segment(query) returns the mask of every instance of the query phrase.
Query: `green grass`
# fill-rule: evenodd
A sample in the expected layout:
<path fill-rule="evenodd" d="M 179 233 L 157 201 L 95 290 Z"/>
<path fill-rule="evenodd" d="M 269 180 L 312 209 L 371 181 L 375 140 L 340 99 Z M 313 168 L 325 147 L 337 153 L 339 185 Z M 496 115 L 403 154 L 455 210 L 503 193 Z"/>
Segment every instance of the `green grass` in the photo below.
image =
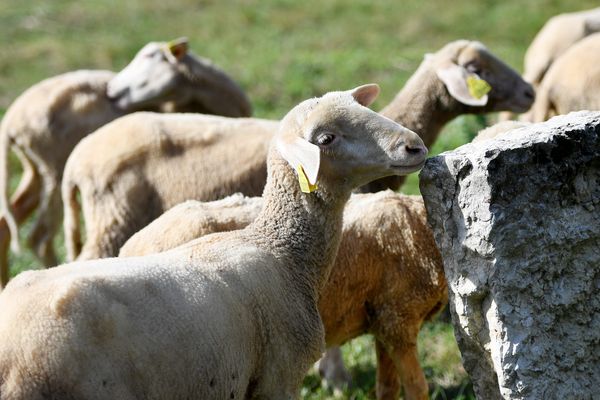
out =
<path fill-rule="evenodd" d="M 418 342 L 420 361 L 430 386 L 430 395 L 432 400 L 459 399 L 474 399 L 472 388 L 467 375 L 461 364 L 460 357 L 454 336 L 451 324 L 438 320 L 425 324 L 421 331 Z M 304 399 L 311 400 L 335 398 L 361 400 L 375 398 L 375 353 L 373 340 L 368 334 L 356 339 L 342 347 L 344 359 L 352 375 L 353 387 L 340 393 L 334 394 L 332 390 L 323 387 L 316 368 L 312 369 L 305 379 L 302 394 Z"/>
<path fill-rule="evenodd" d="M 0 114 L 25 89 L 44 78 L 71 70 L 83 68 L 118 70 L 123 67 L 137 50 L 150 40 L 166 40 L 184 35 L 189 37 L 192 50 L 213 60 L 234 77 L 249 94 L 257 117 L 278 118 L 303 99 L 332 90 L 346 89 L 368 82 L 378 82 L 383 90 L 373 109 L 380 109 L 391 100 L 418 66 L 426 52 L 433 52 L 448 42 L 460 38 L 478 39 L 509 64 L 521 71 L 525 49 L 537 31 L 549 17 L 558 13 L 595 7 L 597 2 L 590 0 L 506 0 L 501 2 L 489 0 L 406 0 L 400 1 L 346 0 L 228 0 L 130 0 L 125 2 L 118 0 L 21 0 L 0 2 Z M 436 322 L 426 325 L 420 337 L 422 362 L 431 385 L 432 397 L 440 399 L 469 398 L 469 382 L 462 368 L 449 324 Z M 374 398 L 374 356 L 370 339 L 361 338 L 345 346 L 344 352 L 358 385 L 343 398 Z M 449 123 L 431 150 L 432 155 L 454 148 L 468 141 L 487 122 L 483 117 L 463 116 Z M 324 399 L 332 397 L 321 388 L 314 374 L 308 376 L 303 391 L 305 399 Z M 28 251 L 10 257 L 12 273 L 39 265 Z M 418 193 L 417 175 L 412 175 L 402 190 L 408 193 Z M 57 246 L 64 256 L 62 238 L 58 238 Z M 12 174 L 14 186 L 18 174 Z"/>

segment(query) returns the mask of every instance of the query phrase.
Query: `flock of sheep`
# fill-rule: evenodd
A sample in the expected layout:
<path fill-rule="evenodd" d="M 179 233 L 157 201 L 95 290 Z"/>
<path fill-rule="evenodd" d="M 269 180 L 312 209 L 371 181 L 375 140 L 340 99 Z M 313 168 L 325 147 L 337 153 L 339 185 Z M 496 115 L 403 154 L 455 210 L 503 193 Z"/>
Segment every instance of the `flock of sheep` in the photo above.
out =
<path fill-rule="evenodd" d="M 1 184 L 0 265 L 0 399 L 209 399 L 296 398 L 306 370 L 329 348 L 319 366 L 322 375 L 336 386 L 350 382 L 337 346 L 366 332 L 375 335 L 377 354 L 377 398 L 397 399 L 402 388 L 406 399 L 428 398 L 428 386 L 417 358 L 416 340 L 421 325 L 448 302 L 442 260 L 427 224 L 422 198 L 395 193 L 408 173 L 418 170 L 444 125 L 460 114 L 502 111 L 535 122 L 578 109 L 600 109 L 600 99 L 593 89 L 600 81 L 600 9 L 552 17 L 536 37 L 526 54 L 524 79 L 478 42 L 458 40 L 427 56 L 391 103 L 377 114 L 366 107 L 378 96 L 379 86 L 371 84 L 307 100 L 292 109 L 281 121 L 251 118 L 251 105 L 241 88 L 214 64 L 189 52 L 187 39 L 147 44 L 121 72 L 76 71 L 45 80 L 23 93 L 8 109 L 0 127 Z M 37 209 L 37 218 L 28 244 L 47 267 L 57 265 L 53 242 L 64 214 L 65 241 L 71 263 L 42 271 L 25 271 L 8 284 L 8 248 L 18 249 L 18 226 Z M 13 150 L 25 170 L 15 193 L 8 199 L 8 152 Z M 482 131 L 476 140 L 486 140 L 527 122 L 510 121 Z M 80 231 L 81 212 L 85 223 L 85 242 Z"/>

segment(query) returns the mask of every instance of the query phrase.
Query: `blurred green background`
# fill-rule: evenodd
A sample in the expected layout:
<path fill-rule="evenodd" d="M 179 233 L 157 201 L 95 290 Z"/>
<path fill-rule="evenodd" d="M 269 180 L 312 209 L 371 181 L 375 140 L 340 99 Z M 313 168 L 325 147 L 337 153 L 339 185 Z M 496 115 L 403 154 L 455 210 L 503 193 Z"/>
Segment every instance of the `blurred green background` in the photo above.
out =
<path fill-rule="evenodd" d="M 305 98 L 370 82 L 378 82 L 383 90 L 373 109 L 381 109 L 393 98 L 420 63 L 425 53 L 435 51 L 450 41 L 463 38 L 480 40 L 508 64 L 521 71 L 524 53 L 535 34 L 548 18 L 556 14 L 596 7 L 598 2 L 587 0 L 455 0 L 353 1 L 331 0 L 196 1 L 186 0 L 100 0 L 94 1 L 38 0 L 0 1 L 0 114 L 28 87 L 45 78 L 75 69 L 121 69 L 146 42 L 188 36 L 193 52 L 211 59 L 241 84 L 253 103 L 255 117 L 280 118 L 293 106 Z M 431 387 L 431 396 L 435 399 L 451 399 L 472 398 L 472 390 L 462 367 L 450 324 L 439 320 L 426 325 L 420 337 L 421 358 Z M 374 398 L 374 352 L 370 338 L 364 337 L 344 346 L 344 354 L 355 380 L 355 386 L 337 397 L 357 399 Z M 492 117 L 463 116 L 447 125 L 431 153 L 452 149 L 470 140 Z M 305 399 L 326 399 L 334 396 L 330 391 L 322 389 L 314 372 L 306 378 L 302 394 Z M 12 272 L 40 266 L 27 250 L 11 258 Z M 418 193 L 417 177 L 413 175 L 402 190 L 408 193 Z M 13 172 L 11 184 L 16 185 L 19 173 Z M 19 171 L 13 159 L 11 171 Z M 62 252 L 62 238 L 56 243 Z M 27 227 L 21 231 L 25 238 Z"/>

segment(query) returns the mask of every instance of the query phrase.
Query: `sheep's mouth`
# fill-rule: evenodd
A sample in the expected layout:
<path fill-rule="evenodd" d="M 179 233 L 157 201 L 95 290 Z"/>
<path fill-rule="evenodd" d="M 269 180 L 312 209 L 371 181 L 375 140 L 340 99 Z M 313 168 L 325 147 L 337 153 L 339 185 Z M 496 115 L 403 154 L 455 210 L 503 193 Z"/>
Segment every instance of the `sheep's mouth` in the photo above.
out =
<path fill-rule="evenodd" d="M 390 168 L 396 171 L 403 173 L 411 173 L 421 169 L 424 165 L 426 160 L 424 158 L 421 162 L 413 164 L 405 165 L 390 165 Z"/>
<path fill-rule="evenodd" d="M 529 111 L 533 103 L 533 100 L 529 99 L 519 99 L 519 100 L 511 102 L 512 103 L 507 103 L 505 108 L 509 111 L 519 113 L 523 113 Z"/>
<path fill-rule="evenodd" d="M 106 92 L 106 96 L 110 102 L 120 108 L 125 109 L 129 104 L 129 90 L 112 91 L 108 90 Z"/>

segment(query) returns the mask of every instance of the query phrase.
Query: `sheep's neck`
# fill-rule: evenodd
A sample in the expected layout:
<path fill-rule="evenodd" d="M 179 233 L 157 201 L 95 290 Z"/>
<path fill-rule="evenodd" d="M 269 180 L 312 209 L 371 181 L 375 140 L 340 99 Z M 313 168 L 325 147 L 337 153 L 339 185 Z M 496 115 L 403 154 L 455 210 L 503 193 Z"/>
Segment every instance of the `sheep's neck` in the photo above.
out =
<path fill-rule="evenodd" d="M 181 64 L 180 69 L 186 81 L 178 92 L 178 97 L 176 101 L 176 112 L 195 112 L 231 116 L 250 115 L 250 105 L 241 88 L 225 74 L 214 66 L 208 61 L 192 55 L 187 55 Z M 231 107 L 239 106 L 238 112 L 231 114 Z"/>
<path fill-rule="evenodd" d="M 414 74 L 407 82 L 404 87 L 396 96 L 392 102 L 380 111 L 381 114 L 414 131 L 421 137 L 425 145 L 429 147 L 436 139 L 445 124 L 460 114 L 461 110 L 454 106 L 455 102 L 450 96 L 442 83 L 437 76 L 430 62 L 424 61 Z"/>
<path fill-rule="evenodd" d="M 267 248 L 278 257 L 291 258 L 291 262 L 286 264 L 292 267 L 292 272 L 309 284 L 306 288 L 311 291 L 310 296 L 316 296 L 326 281 L 337 251 L 341 236 L 343 210 L 351 189 L 337 189 L 338 193 L 331 193 L 323 187 L 312 193 L 302 193 L 295 173 L 287 163 L 275 151 L 271 150 L 268 163 L 269 175 L 263 195 L 264 205 L 259 215 L 247 229 L 252 232 L 252 236 L 260 238 L 258 245 Z"/>
<path fill-rule="evenodd" d="M 435 142 L 443 126 L 462 112 L 461 107 L 457 106 L 457 102 L 451 98 L 443 84 L 438 78 L 430 62 L 425 60 L 390 104 L 380 111 L 381 114 L 410 129 L 417 133 L 428 148 Z M 405 176 L 393 176 L 374 181 L 362 187 L 359 191 L 366 192 L 375 192 L 387 189 L 398 190 L 405 180 Z"/>

